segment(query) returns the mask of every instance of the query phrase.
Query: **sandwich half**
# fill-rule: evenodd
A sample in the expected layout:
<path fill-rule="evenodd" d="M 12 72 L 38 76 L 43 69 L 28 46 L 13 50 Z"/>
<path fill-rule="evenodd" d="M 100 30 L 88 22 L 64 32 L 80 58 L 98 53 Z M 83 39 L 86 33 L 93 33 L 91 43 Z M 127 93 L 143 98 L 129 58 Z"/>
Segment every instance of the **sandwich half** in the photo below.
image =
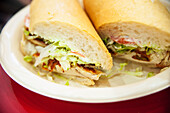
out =
<path fill-rule="evenodd" d="M 88 85 L 94 85 L 96 80 L 100 80 L 99 79 L 101 75 L 105 75 L 105 71 L 111 69 L 112 65 L 112 59 L 110 54 L 102 41 L 93 27 L 90 21 L 81 7 L 77 0 L 72 0 L 70 3 L 70 0 L 47 0 L 33 0 L 30 7 L 30 15 L 26 16 L 23 37 L 21 43 L 21 50 L 25 57 L 23 58 L 27 61 L 31 63 L 36 67 L 47 72 L 53 72 L 62 74 L 66 77 L 70 77 L 75 80 L 83 84 Z"/>
<path fill-rule="evenodd" d="M 162 68 L 170 65 L 170 14 L 164 6 L 157 0 L 84 0 L 84 5 L 86 11 L 93 23 L 102 39 L 109 50 L 115 57 L 124 58 L 130 60 L 136 61 L 136 62 L 148 64 L 148 66 L 160 67 Z"/>

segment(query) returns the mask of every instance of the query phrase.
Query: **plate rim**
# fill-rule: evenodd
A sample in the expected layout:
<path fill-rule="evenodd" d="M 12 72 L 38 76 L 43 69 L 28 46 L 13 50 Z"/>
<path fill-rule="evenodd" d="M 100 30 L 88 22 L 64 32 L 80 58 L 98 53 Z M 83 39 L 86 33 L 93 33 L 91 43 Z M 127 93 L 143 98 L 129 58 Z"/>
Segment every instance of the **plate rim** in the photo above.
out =
<path fill-rule="evenodd" d="M 170 85 L 170 84 L 168 84 L 164 86 L 160 87 L 157 89 L 155 89 L 146 93 L 146 91 L 144 94 L 142 93 L 135 96 L 120 98 L 114 99 L 116 98 L 110 99 L 100 99 L 96 100 L 90 99 L 89 100 L 85 99 L 78 99 L 59 96 L 58 95 L 56 96 L 51 95 L 44 92 L 40 91 L 37 90 L 32 88 L 30 85 L 22 83 L 23 82 L 19 80 L 11 73 L 10 72 L 10 71 L 6 66 L 5 62 L 1 61 L 0 62 L 0 63 L 2 67 L 10 78 L 11 78 L 20 85 L 29 90 L 44 96 L 49 97 L 54 99 L 58 99 L 61 100 L 74 102 L 89 103 L 103 103 L 116 102 L 128 100 L 134 99 L 145 96 L 155 93 L 169 87 Z M 19 14 L 24 13 L 24 11 L 28 10 L 30 6 L 29 5 L 25 7 L 15 14 L 7 23 L 4 27 L 1 32 L 0 39 L 0 43 L 2 43 L 3 33 L 6 32 L 7 28 L 7 26 L 9 26 L 11 21 L 15 19 Z M 110 88 L 93 88 L 94 89 L 113 89 L 116 87 L 110 87 L 112 88 L 108 87 Z M 0 50 L 2 49 L 0 45 Z M 0 53 L 0 58 L 1 56 L 1 51 Z M 63 87 L 67 87 L 69 86 L 65 86 Z M 119 86 L 117 87 L 121 87 L 123 86 Z M 91 89 L 91 88 L 87 88 L 87 89 Z M 48 82 L 50 82 L 49 80 Z M 142 82 L 141 80 L 140 82 Z M 135 84 L 134 82 L 133 84 Z"/>

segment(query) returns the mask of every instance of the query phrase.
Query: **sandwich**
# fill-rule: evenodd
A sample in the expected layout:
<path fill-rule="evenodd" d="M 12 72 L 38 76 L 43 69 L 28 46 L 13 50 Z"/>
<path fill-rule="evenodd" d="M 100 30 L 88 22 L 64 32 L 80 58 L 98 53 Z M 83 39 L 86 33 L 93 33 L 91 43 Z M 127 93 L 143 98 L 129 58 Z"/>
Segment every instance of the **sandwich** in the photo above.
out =
<path fill-rule="evenodd" d="M 96 29 L 99 34 L 112 55 L 115 57 L 126 59 L 145 64 L 152 67 L 158 67 L 162 68 L 170 65 L 170 14 L 164 6 L 157 0 L 84 0 L 84 6 L 86 11 L 88 15 L 92 21 Z"/>
<path fill-rule="evenodd" d="M 23 37 L 21 41 L 21 50 L 24 55 L 24 59 L 29 62 L 35 67 L 46 72 L 52 73 L 56 73 L 61 74 L 61 76 L 67 77 L 86 85 L 94 85 L 95 81 L 99 80 L 101 75 L 106 75 L 105 71 L 112 69 L 112 58 L 109 52 L 105 46 L 103 42 L 97 33 L 77 0 L 47 0 L 33 0 L 30 6 L 30 14 L 26 16 L 25 21 L 24 28 Z"/>

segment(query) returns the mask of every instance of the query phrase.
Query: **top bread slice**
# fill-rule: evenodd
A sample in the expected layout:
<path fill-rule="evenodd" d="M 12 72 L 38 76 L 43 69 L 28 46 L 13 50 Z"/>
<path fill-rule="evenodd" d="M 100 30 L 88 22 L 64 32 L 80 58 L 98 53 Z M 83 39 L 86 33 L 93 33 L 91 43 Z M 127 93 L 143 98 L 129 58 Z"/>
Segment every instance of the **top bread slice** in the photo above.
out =
<path fill-rule="evenodd" d="M 154 44 L 163 49 L 169 48 L 170 46 L 170 15 L 166 8 L 158 1 L 160 0 L 84 0 L 85 9 L 93 22 L 97 30 L 102 38 L 109 37 L 128 36 L 132 38 L 136 39 L 141 42 L 142 45 L 150 45 Z"/>
<path fill-rule="evenodd" d="M 77 0 L 48 0 L 33 0 L 31 4 L 30 13 L 30 27 L 29 29 L 32 34 L 36 34 L 44 38 L 45 39 L 55 41 L 55 40 L 59 40 L 65 42 L 71 49 L 80 53 L 93 61 L 98 62 L 100 63 L 102 68 L 107 70 L 111 69 L 112 65 L 112 59 L 110 54 L 95 30 L 90 21 L 81 7 Z"/>

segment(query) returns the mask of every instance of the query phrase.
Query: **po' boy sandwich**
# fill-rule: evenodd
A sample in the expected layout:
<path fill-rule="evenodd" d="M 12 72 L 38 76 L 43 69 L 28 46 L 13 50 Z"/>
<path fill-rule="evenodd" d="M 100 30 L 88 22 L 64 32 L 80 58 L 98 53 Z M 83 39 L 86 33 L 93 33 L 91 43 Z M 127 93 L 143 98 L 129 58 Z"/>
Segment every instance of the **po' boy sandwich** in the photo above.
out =
<path fill-rule="evenodd" d="M 21 43 L 21 48 L 22 52 L 25 56 L 24 59 L 29 62 L 31 62 L 34 66 L 39 68 L 48 72 L 54 72 L 62 74 L 69 77 L 70 76 L 75 80 L 83 84 L 88 85 L 94 85 L 96 80 L 98 80 L 101 75 L 105 75 L 105 71 L 111 69 L 112 65 L 112 59 L 110 54 L 102 41 L 93 27 L 90 21 L 83 10 L 79 4 L 77 0 L 37 0 L 33 0 L 30 7 L 30 15 L 26 17 L 25 22 L 23 37 Z"/>
<path fill-rule="evenodd" d="M 114 56 L 131 60 L 138 62 L 147 64 L 151 66 L 161 67 L 170 66 L 170 14 L 164 6 L 157 0 L 84 0 L 85 9 L 91 19 L 99 34 L 103 40 L 109 50 Z"/>

